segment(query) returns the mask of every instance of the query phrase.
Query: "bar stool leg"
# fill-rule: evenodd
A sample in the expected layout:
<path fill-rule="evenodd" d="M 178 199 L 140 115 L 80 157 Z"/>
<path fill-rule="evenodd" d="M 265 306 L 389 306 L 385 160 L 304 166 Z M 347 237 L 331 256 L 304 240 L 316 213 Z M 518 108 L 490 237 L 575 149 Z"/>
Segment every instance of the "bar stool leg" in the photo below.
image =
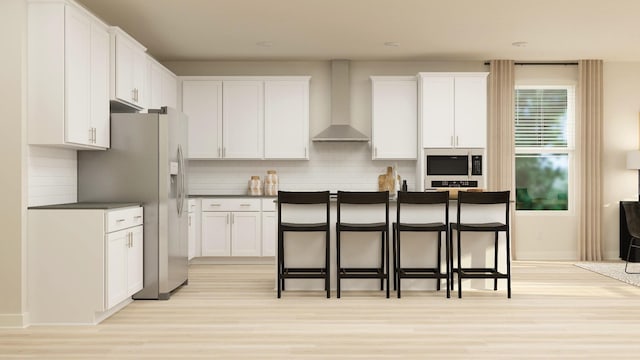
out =
<path fill-rule="evenodd" d="M 327 298 L 330 298 L 330 291 L 331 293 L 330 284 L 330 231 L 328 228 L 325 235 L 325 245 L 326 249 L 325 254 L 325 286 Z"/>
<path fill-rule="evenodd" d="M 460 236 L 461 234 L 459 228 L 457 231 L 457 254 L 458 268 L 457 272 L 458 282 L 458 298 L 462 298 L 461 291 L 462 280 L 461 273 L 461 241 Z"/>
<path fill-rule="evenodd" d="M 454 265 L 453 246 L 453 242 L 452 237 L 453 231 L 451 225 L 449 228 L 449 238 L 450 252 L 449 256 L 450 260 L 450 271 L 451 269 L 450 277 L 451 281 L 450 286 L 450 290 L 454 291 L 454 282 L 453 277 L 455 272 L 454 269 Z"/>
<path fill-rule="evenodd" d="M 450 298 L 450 278 L 451 274 L 450 263 L 450 240 L 449 231 L 446 231 L 445 236 L 445 245 L 446 277 L 446 286 L 447 290 L 446 295 L 447 298 Z"/>
<path fill-rule="evenodd" d="M 509 229 L 507 229 L 506 234 L 506 247 L 507 263 L 506 261 L 507 267 L 507 282 L 508 298 L 511 298 L 511 274 L 510 267 L 511 269 L 510 254 L 510 242 Z"/>
<path fill-rule="evenodd" d="M 494 247 L 494 271 L 497 272 L 498 266 L 498 238 L 499 234 L 496 230 L 495 234 Z M 494 291 L 497 291 L 497 285 L 498 279 L 496 278 L 498 277 L 494 278 Z"/>
<path fill-rule="evenodd" d="M 398 271 L 397 261 L 396 256 L 397 258 L 396 246 L 397 224 L 393 222 L 392 229 L 392 235 L 393 267 L 394 272 L 393 275 L 393 289 L 397 291 L 397 284 L 396 286 L 397 281 Z"/>
<path fill-rule="evenodd" d="M 380 270 L 381 274 L 384 274 L 384 267 L 385 261 L 384 263 L 385 255 L 385 241 L 384 232 L 382 232 L 381 235 L 381 255 Z M 384 291 L 384 277 L 380 277 L 380 291 Z"/>
<path fill-rule="evenodd" d="M 441 271 L 441 232 L 438 232 L 438 236 L 437 243 L 438 241 L 437 248 L 437 259 L 436 286 L 436 290 L 439 291 L 441 290 L 441 280 L 440 276 L 442 272 Z"/>
<path fill-rule="evenodd" d="M 390 298 L 390 277 L 391 273 L 389 267 L 389 240 L 388 227 L 383 233 L 383 234 L 385 241 L 383 250 L 386 250 L 385 255 L 386 267 L 387 271 L 386 278 L 386 298 Z"/>
<path fill-rule="evenodd" d="M 401 299 L 401 277 L 400 273 L 401 265 L 401 235 L 399 230 L 397 233 L 397 265 L 397 269 L 396 275 L 398 284 L 397 287 L 397 297 Z"/>
<path fill-rule="evenodd" d="M 337 228 L 336 231 L 336 247 L 337 269 L 337 298 L 340 298 L 341 288 L 341 277 L 340 258 L 340 251 L 341 247 L 340 238 L 340 232 Z"/>

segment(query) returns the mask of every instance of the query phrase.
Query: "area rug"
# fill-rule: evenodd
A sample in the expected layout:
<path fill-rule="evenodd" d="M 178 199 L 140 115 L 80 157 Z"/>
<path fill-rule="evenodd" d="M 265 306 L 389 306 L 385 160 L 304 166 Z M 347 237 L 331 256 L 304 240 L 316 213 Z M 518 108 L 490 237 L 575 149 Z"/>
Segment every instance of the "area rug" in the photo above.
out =
<path fill-rule="evenodd" d="M 624 270 L 625 266 L 625 262 L 581 262 L 573 264 L 574 265 L 617 280 L 640 287 L 640 274 L 627 274 Z M 629 263 L 628 271 L 640 272 L 640 263 Z"/>

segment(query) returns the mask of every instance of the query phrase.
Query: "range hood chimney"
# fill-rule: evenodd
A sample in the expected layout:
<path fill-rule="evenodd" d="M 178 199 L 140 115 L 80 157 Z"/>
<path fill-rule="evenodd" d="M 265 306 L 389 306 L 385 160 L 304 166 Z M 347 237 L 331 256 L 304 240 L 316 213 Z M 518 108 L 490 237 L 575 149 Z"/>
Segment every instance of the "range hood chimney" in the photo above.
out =
<path fill-rule="evenodd" d="M 350 60 L 331 60 L 331 125 L 326 129 L 317 134 L 312 140 L 318 142 L 322 141 L 327 142 L 363 142 L 370 141 L 368 137 L 349 125 L 350 115 L 350 79 L 349 72 Z"/>

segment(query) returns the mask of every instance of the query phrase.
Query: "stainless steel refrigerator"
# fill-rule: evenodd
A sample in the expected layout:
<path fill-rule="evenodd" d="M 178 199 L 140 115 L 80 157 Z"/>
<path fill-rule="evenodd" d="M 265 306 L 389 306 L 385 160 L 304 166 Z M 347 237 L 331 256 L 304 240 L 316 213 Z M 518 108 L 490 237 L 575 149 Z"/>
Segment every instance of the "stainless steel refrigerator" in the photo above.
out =
<path fill-rule="evenodd" d="M 134 299 L 168 299 L 171 292 L 187 282 L 188 261 L 187 254 L 188 229 L 187 198 L 187 170 L 184 156 L 187 152 L 187 117 L 175 109 L 163 107 L 159 110 L 151 110 L 147 113 L 111 113 L 111 147 L 105 151 L 79 151 L 77 159 L 78 165 L 78 202 L 141 202 L 144 208 L 144 288 L 134 295 Z"/>

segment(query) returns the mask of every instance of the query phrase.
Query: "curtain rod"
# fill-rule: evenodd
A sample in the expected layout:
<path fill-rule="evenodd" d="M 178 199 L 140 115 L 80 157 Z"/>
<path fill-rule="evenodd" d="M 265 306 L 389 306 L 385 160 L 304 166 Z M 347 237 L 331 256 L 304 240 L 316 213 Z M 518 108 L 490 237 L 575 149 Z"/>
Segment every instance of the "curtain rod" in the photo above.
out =
<path fill-rule="evenodd" d="M 514 65 L 531 65 L 535 66 L 556 65 L 573 66 L 577 66 L 579 62 L 515 62 Z M 484 65 L 490 65 L 490 62 L 485 62 Z"/>

